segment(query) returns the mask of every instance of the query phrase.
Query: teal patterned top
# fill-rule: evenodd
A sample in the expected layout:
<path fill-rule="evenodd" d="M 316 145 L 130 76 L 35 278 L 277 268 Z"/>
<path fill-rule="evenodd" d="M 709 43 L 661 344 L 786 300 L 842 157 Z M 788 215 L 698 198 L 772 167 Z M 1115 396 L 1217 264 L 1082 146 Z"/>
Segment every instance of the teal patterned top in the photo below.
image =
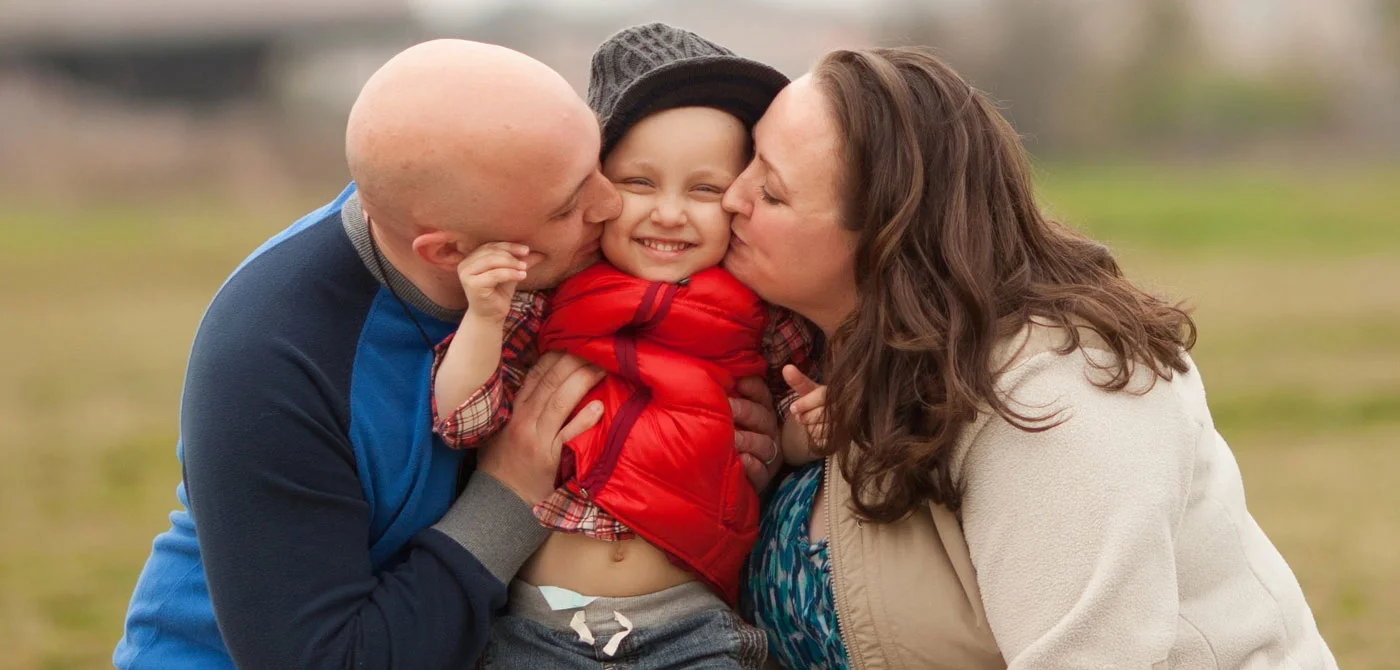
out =
<path fill-rule="evenodd" d="M 790 475 L 782 482 L 763 517 L 757 543 L 750 557 L 750 577 L 742 595 L 744 614 L 768 635 L 770 654 L 786 668 L 847 669 L 846 652 L 838 630 L 831 578 L 827 538 L 812 544 L 808 531 L 814 501 L 823 481 L 823 461 L 819 460 L 803 467 Z"/>

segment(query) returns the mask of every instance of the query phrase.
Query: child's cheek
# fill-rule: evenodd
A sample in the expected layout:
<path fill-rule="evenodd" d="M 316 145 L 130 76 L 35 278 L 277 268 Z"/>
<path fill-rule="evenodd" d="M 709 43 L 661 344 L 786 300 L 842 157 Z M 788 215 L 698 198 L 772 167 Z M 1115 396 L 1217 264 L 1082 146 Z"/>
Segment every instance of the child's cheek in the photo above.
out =
<path fill-rule="evenodd" d="M 618 227 L 620 233 L 631 234 L 631 230 L 635 227 L 639 219 L 646 215 L 650 200 L 647 196 L 621 191 L 620 195 L 622 203 L 621 213 L 617 218 L 605 223 L 606 226 Z"/>

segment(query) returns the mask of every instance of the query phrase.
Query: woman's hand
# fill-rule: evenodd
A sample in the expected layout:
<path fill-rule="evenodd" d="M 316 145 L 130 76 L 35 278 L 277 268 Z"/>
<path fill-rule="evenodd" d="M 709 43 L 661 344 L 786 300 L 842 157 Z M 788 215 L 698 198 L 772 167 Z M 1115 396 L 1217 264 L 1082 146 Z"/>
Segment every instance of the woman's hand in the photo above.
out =
<path fill-rule="evenodd" d="M 825 413 L 827 387 L 817 383 L 805 375 L 793 365 L 786 365 L 782 371 L 784 379 L 799 397 L 790 407 L 789 412 L 807 431 L 810 449 L 820 449 L 825 447 L 828 434 Z"/>
<path fill-rule="evenodd" d="M 756 377 L 740 379 L 735 388 L 742 397 L 729 399 L 735 425 L 735 445 L 746 473 L 756 491 L 762 492 L 775 476 L 782 463 L 778 434 L 778 421 L 772 397 L 764 381 Z"/>

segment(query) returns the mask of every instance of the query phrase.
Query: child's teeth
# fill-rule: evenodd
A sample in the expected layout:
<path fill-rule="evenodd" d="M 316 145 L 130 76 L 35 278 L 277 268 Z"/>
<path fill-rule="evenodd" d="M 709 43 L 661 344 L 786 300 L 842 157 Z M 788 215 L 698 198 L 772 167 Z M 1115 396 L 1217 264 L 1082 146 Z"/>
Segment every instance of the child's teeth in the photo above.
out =
<path fill-rule="evenodd" d="M 663 251 L 678 251 L 688 246 L 684 243 L 676 242 L 662 242 L 651 240 L 647 240 L 642 242 L 647 246 Z"/>

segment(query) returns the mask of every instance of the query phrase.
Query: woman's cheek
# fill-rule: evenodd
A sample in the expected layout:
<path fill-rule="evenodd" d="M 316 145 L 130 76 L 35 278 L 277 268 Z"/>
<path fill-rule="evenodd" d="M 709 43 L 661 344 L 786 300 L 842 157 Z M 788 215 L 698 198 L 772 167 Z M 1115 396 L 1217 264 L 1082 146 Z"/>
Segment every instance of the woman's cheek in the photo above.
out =
<path fill-rule="evenodd" d="M 786 247 L 777 241 L 785 237 L 776 230 L 775 221 L 766 216 L 755 220 L 755 224 L 749 227 L 753 229 L 750 238 L 752 247 L 764 257 L 780 260 L 788 255 L 793 246 L 802 245 L 802 240 L 795 238 L 789 238 Z"/>

